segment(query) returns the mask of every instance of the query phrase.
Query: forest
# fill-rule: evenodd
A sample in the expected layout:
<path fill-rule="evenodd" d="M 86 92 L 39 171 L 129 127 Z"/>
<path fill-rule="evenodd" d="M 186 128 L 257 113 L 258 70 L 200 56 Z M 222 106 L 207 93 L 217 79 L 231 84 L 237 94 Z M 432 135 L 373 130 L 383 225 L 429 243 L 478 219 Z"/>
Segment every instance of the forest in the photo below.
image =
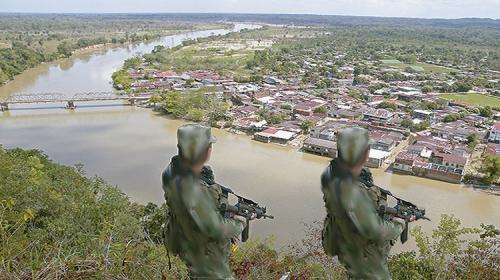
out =
<path fill-rule="evenodd" d="M 186 268 L 177 257 L 171 256 L 172 268 L 168 267 L 168 253 L 162 243 L 161 228 L 166 207 L 151 203 L 144 205 L 131 202 L 127 196 L 116 187 L 97 177 L 88 177 L 80 164 L 72 167 L 60 165 L 50 160 L 43 152 L 35 150 L 5 149 L 0 146 L 0 226 L 0 279 L 186 279 L 187 275 Z M 483 225 L 479 228 L 464 228 L 456 217 L 443 215 L 439 226 L 429 236 L 418 226 L 412 230 L 412 236 L 416 241 L 418 250 L 391 255 L 389 266 L 394 279 L 474 279 L 495 280 L 500 278 L 500 231 L 491 225 Z M 322 251 L 319 223 L 306 226 L 306 236 L 303 241 L 279 251 L 273 248 L 271 237 L 262 240 L 254 239 L 240 246 L 231 256 L 231 264 L 234 274 L 240 279 L 276 279 L 288 271 L 293 279 L 346 279 L 345 271 L 336 260 L 326 256 Z"/>

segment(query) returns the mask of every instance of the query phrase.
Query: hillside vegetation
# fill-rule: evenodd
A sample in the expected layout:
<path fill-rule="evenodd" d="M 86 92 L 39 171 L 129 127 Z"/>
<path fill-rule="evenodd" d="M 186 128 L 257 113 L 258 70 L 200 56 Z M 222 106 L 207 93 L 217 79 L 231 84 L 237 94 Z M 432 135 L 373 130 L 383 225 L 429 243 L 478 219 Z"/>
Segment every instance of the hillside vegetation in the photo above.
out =
<path fill-rule="evenodd" d="M 167 250 L 161 245 L 160 227 L 166 209 L 150 203 L 145 206 L 133 203 L 117 188 L 108 184 L 101 179 L 86 177 L 81 166 L 67 167 L 52 162 L 41 151 L 5 150 L 0 145 L 0 279 L 187 279 L 186 269 L 178 258 L 172 257 L 172 269 L 168 268 Z M 407 252 L 390 257 L 390 268 L 395 279 L 500 279 L 499 231 L 492 226 L 484 226 L 480 229 L 463 228 L 459 220 L 451 216 L 443 216 L 440 226 L 433 232 L 432 237 L 426 236 L 417 226 L 412 233 L 418 244 L 418 252 Z M 303 243 L 293 245 L 283 253 L 272 249 L 272 242 L 254 240 L 240 247 L 231 257 L 231 264 L 235 273 L 239 278 L 252 279 L 277 279 L 286 272 L 291 272 L 292 279 L 345 279 L 345 271 L 340 265 L 322 253 L 318 225 L 312 225 Z M 467 234 L 470 241 L 462 241 Z"/>

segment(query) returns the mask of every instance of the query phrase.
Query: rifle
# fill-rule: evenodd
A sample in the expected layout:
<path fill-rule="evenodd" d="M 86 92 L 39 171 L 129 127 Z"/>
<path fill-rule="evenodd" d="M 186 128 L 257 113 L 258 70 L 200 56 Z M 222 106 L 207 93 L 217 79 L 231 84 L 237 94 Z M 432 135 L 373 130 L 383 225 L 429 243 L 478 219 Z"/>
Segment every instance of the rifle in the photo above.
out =
<path fill-rule="evenodd" d="M 230 194 L 235 196 L 238 200 L 237 204 L 233 206 L 225 203 L 221 204 L 219 208 L 222 214 L 226 217 L 230 217 L 235 215 L 244 216 L 247 220 L 247 224 L 245 228 L 242 233 L 241 241 L 246 242 L 249 237 L 249 228 L 250 224 L 249 221 L 252 215 L 255 214 L 257 219 L 266 218 L 270 219 L 274 219 L 274 216 L 268 215 L 266 207 L 261 207 L 255 202 L 249 199 L 239 195 L 235 193 L 230 189 L 220 184 L 216 183 L 213 174 L 212 170 L 208 167 L 204 167 L 202 170 L 201 179 L 210 185 L 217 184 L 221 189 L 224 196 L 226 197 Z"/>
<path fill-rule="evenodd" d="M 393 197 L 397 202 L 395 207 L 390 207 L 383 205 L 380 206 L 378 210 L 379 215 L 384 219 L 388 220 L 393 217 L 401 218 L 405 220 L 405 227 L 400 237 L 402 243 L 405 243 L 408 239 L 408 226 L 409 220 L 412 215 L 416 217 L 415 221 L 420 219 L 431 220 L 425 216 L 426 212 L 425 209 L 417 207 L 416 205 L 412 203 L 395 196 L 391 192 L 380 187 L 374 184 L 372 176 L 369 170 L 364 168 L 360 175 L 360 181 L 370 188 L 374 186 L 380 189 L 382 196 L 386 198 L 389 196 Z"/>

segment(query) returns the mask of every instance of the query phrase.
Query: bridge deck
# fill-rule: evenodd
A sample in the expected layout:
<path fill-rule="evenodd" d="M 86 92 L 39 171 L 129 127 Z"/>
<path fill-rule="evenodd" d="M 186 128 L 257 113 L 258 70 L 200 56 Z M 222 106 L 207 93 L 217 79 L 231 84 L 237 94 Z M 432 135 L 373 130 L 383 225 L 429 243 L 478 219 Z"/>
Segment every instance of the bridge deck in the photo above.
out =
<path fill-rule="evenodd" d="M 72 96 L 65 96 L 64 94 L 54 93 L 27 94 L 21 95 L 14 95 L 3 101 L 0 101 L 0 103 L 7 104 L 18 104 L 41 103 L 53 103 L 76 102 L 102 101 L 125 100 L 134 101 L 143 100 L 147 100 L 151 98 L 151 94 L 143 94 L 135 96 L 135 95 L 130 96 L 125 94 L 109 93 L 106 92 L 102 93 L 79 93 Z"/>

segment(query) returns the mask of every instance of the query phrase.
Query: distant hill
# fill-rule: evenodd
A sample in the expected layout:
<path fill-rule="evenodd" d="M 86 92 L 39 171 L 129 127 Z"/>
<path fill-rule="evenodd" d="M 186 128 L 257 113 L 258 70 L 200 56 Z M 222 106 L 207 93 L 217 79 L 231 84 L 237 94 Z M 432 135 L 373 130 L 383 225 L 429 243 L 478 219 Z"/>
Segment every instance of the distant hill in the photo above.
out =
<path fill-rule="evenodd" d="M 218 13 L 147 13 L 87 14 L 31 14 L 9 13 L 0 13 L 0 17 L 10 17 L 35 16 L 39 18 L 47 17 L 52 18 L 56 15 L 63 17 L 79 17 L 83 19 L 87 19 L 98 18 L 102 20 L 115 20 L 120 19 L 135 20 L 133 19 L 141 20 L 147 18 L 154 20 L 177 21 L 189 22 L 210 21 L 251 22 L 257 22 L 273 24 L 300 25 L 405 25 L 409 25 L 453 27 L 485 27 L 500 28 L 500 19 L 474 18 L 452 19 L 433 19 L 411 18 L 383 17 L 355 16 L 323 15 L 301 14 L 240 14 Z"/>

